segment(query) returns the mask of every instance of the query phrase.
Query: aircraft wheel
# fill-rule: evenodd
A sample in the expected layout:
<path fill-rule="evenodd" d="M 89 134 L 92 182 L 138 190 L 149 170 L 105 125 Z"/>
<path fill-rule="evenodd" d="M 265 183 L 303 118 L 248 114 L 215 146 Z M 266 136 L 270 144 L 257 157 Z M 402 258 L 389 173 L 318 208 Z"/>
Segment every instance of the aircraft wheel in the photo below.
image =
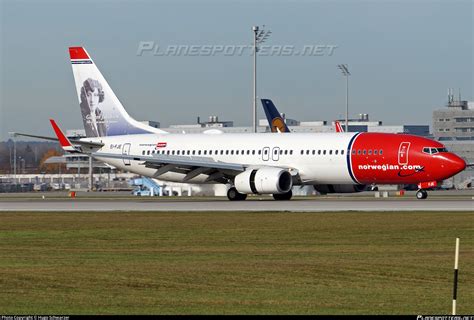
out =
<path fill-rule="evenodd" d="M 280 201 L 281 200 L 290 200 L 292 197 L 292 192 L 291 190 L 286 193 L 280 194 L 273 194 L 273 198 L 276 200 Z"/>
<path fill-rule="evenodd" d="M 417 191 L 416 195 L 417 199 L 426 199 L 428 195 L 427 191 L 423 189 L 421 189 Z"/>
<path fill-rule="evenodd" d="M 235 187 L 231 187 L 227 192 L 227 196 L 230 201 L 239 201 L 244 200 L 247 198 L 247 194 L 245 194 L 239 193 Z"/>

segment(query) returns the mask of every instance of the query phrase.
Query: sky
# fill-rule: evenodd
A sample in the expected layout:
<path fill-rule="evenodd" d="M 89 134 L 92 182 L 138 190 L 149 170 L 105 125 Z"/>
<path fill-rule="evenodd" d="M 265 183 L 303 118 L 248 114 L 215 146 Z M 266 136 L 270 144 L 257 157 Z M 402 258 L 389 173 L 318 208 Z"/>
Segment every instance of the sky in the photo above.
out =
<path fill-rule="evenodd" d="M 8 132 L 13 131 L 52 136 L 48 119 L 53 118 L 65 129 L 83 128 L 67 47 L 84 46 L 130 115 L 136 119 L 158 121 L 165 127 L 172 124 L 195 123 L 197 115 L 206 120 L 209 115 L 218 115 L 220 120 L 234 120 L 235 125 L 250 126 L 252 119 L 252 82 L 253 58 L 248 50 L 240 55 L 198 55 L 158 56 L 148 52 L 137 55 L 139 44 L 144 41 L 152 42 L 163 48 L 175 45 L 251 45 L 253 38 L 252 25 L 260 25 L 273 32 L 264 45 L 289 45 L 297 50 L 307 46 L 334 46 L 333 54 L 311 55 L 263 55 L 258 57 L 258 97 L 272 99 L 278 108 L 290 118 L 307 121 L 341 119 L 345 114 L 345 81 L 336 64 L 347 63 L 351 74 L 349 81 L 349 108 L 351 117 L 367 112 L 372 120 L 381 120 L 385 124 L 431 124 L 432 111 L 445 105 L 447 101 L 447 88 L 461 89 L 463 100 L 474 100 L 473 24 L 473 1 L 431 1 L 425 0 L 373 1 L 182 1 L 22 1 L 0 0 L 0 140 L 8 139 Z M 259 119 L 264 117 L 263 109 L 258 105 Z"/>

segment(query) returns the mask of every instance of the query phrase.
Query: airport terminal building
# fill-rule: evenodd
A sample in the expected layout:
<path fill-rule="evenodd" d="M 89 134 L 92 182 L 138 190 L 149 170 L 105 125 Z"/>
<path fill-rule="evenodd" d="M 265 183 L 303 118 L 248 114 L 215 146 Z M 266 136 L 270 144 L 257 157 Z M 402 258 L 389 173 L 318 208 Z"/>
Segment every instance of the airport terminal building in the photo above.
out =
<path fill-rule="evenodd" d="M 445 107 L 435 110 L 432 117 L 433 129 L 433 135 L 434 139 L 439 141 L 445 145 L 449 150 L 455 153 L 464 159 L 469 163 L 474 163 L 474 102 L 469 101 L 455 100 L 453 94 L 448 94 L 448 102 Z M 452 178 L 455 181 L 451 182 L 458 188 L 463 188 L 471 184 L 474 179 L 474 169 L 471 167 Z"/>

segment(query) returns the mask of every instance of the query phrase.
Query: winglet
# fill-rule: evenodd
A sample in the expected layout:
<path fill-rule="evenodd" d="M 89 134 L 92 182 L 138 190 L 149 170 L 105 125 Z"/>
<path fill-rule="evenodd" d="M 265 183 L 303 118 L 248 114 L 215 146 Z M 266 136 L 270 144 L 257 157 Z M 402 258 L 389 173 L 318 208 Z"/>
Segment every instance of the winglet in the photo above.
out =
<path fill-rule="evenodd" d="M 335 126 L 336 132 L 344 132 L 344 130 L 341 125 L 339 121 L 335 121 Z"/>
<path fill-rule="evenodd" d="M 72 152 L 70 151 L 76 151 L 76 150 L 69 140 L 64 134 L 62 131 L 53 119 L 50 119 L 51 124 L 56 135 L 62 148 L 66 151 Z"/>

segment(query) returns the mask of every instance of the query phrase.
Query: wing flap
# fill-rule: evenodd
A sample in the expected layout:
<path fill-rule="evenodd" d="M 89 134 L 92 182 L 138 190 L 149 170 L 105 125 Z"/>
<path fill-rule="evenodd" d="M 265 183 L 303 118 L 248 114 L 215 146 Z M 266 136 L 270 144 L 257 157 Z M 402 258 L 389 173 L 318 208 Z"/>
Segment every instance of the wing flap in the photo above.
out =
<path fill-rule="evenodd" d="M 96 152 L 91 154 L 92 156 L 100 158 L 100 157 L 105 158 L 122 159 L 138 161 L 142 161 L 150 164 L 155 164 L 163 165 L 172 164 L 178 167 L 199 167 L 212 168 L 222 170 L 227 170 L 232 171 L 241 172 L 245 171 L 245 166 L 241 164 L 235 163 L 230 163 L 218 161 L 214 161 L 212 158 L 180 156 L 155 155 L 151 156 L 133 155 L 128 155 L 107 153 Z"/>

